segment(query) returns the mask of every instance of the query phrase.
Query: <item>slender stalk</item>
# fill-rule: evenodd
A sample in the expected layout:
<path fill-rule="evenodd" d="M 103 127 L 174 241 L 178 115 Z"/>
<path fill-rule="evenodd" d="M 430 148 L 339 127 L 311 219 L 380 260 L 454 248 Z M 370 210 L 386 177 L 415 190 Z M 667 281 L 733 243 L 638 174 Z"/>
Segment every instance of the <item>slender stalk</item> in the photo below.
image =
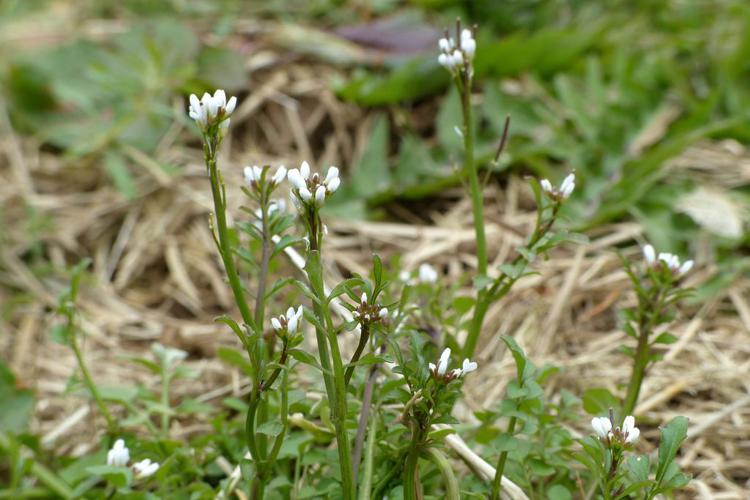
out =
<path fill-rule="evenodd" d="M 333 411 L 342 485 L 343 499 L 348 500 L 354 499 L 355 494 L 351 458 L 351 452 L 346 427 L 347 409 L 345 375 L 335 330 L 333 326 L 324 290 L 320 252 L 314 249 L 309 252 L 307 270 L 309 281 L 317 299 L 314 303 L 314 311 L 318 321 L 316 328 L 321 365 L 324 371 L 324 380 L 328 397 Z M 310 238 L 311 243 L 316 238 L 315 234 L 311 233 Z"/>
<path fill-rule="evenodd" d="M 100 412 L 105 419 L 108 427 L 108 432 L 112 435 L 116 434 L 117 430 L 117 425 L 115 421 L 104 402 L 94 382 L 90 372 L 84 360 L 77 341 L 75 333 L 70 335 L 70 343 L 86 385 L 90 392 Z M 69 328 L 73 329 L 72 320 L 69 320 Z"/>
<path fill-rule="evenodd" d="M 216 149 L 217 143 L 207 138 L 205 145 L 205 159 L 209 174 L 213 201 L 220 256 L 224 265 L 226 274 L 237 305 L 244 322 L 248 325 L 254 326 L 251 312 L 245 298 L 245 292 L 235 266 L 226 217 L 226 201 L 223 193 L 221 177 L 217 166 Z"/>
<path fill-rule="evenodd" d="M 351 378 L 355 369 L 354 363 L 356 363 L 360 358 L 368 342 L 370 333 L 369 329 L 369 325 L 365 324 L 362 328 L 358 345 L 356 349 L 346 370 L 345 377 L 345 385 L 348 386 Z"/>
<path fill-rule="evenodd" d="M 508 451 L 504 450 L 499 456 L 496 468 L 496 473 L 493 481 L 492 492 L 492 500 L 499 500 L 502 487 L 502 479 L 506 462 L 507 461 Z M 508 435 L 512 436 L 515 430 L 517 419 L 514 415 L 509 421 L 507 433 Z"/>
<path fill-rule="evenodd" d="M 362 408 L 358 424 L 357 432 L 355 438 L 354 450 L 352 460 L 352 464 L 355 484 L 357 484 L 359 467 L 364 443 L 364 438 L 370 411 L 374 383 L 378 365 L 373 365 L 370 369 L 368 379 L 365 386 L 362 403 Z"/>
<path fill-rule="evenodd" d="M 372 487 L 372 482 L 373 476 L 375 447 L 376 441 L 377 419 L 373 418 L 370 422 L 367 439 L 363 468 L 362 482 L 359 486 L 359 500 L 369 500 L 372 498 L 370 495 Z M 355 466 L 355 476 L 356 478 L 357 469 Z M 355 450 L 355 452 L 355 458 L 357 455 Z"/>
<path fill-rule="evenodd" d="M 653 329 L 653 323 L 659 315 L 663 306 L 665 290 L 660 288 L 657 292 L 653 302 L 656 306 L 651 311 L 645 310 L 640 314 L 639 326 L 638 330 L 639 336 L 632 371 L 627 390 L 626 395 L 623 401 L 623 415 L 631 415 L 636 406 L 644 377 L 648 366 L 651 353 L 649 339 Z"/>
<path fill-rule="evenodd" d="M 470 193 L 472 204 L 472 210 L 476 242 L 477 264 L 477 271 L 479 276 L 487 275 L 488 260 L 486 247 L 485 224 L 483 210 L 483 193 L 474 159 L 474 135 L 471 102 L 471 81 L 468 73 L 464 72 L 464 84 L 462 88 L 464 155 L 464 171 L 469 181 Z"/>
<path fill-rule="evenodd" d="M 409 450 L 405 461 L 403 478 L 404 500 L 417 500 L 422 498 L 421 485 L 419 480 L 418 467 L 418 462 L 423 440 L 423 431 L 417 427 L 413 432 Z"/>
<path fill-rule="evenodd" d="M 164 436 L 167 437 L 169 430 L 169 388 L 170 378 L 167 373 L 168 367 L 163 365 L 162 369 L 161 386 L 161 403 L 162 407 L 161 422 L 161 430 Z"/>
<path fill-rule="evenodd" d="M 460 500 L 460 495 L 458 481 L 447 459 L 443 453 L 434 448 L 428 448 L 427 454 L 440 471 L 444 481 L 446 490 L 444 498 L 448 500 Z"/>

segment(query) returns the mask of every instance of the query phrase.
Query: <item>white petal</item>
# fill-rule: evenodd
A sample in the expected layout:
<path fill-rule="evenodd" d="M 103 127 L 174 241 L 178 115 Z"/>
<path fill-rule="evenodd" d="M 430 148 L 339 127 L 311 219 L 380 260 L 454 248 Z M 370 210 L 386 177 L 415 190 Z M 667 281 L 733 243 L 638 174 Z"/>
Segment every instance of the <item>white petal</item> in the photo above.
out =
<path fill-rule="evenodd" d="M 461 38 L 462 42 L 467 39 L 473 39 L 473 34 L 471 30 L 467 29 L 463 29 L 461 33 Z"/>
<path fill-rule="evenodd" d="M 307 187 L 303 187 L 299 189 L 299 194 L 302 200 L 306 201 L 310 201 L 311 197 L 312 199 L 312 194 Z"/>
<path fill-rule="evenodd" d="M 303 161 L 299 169 L 300 173 L 305 180 L 308 180 L 310 175 L 310 167 L 307 161 Z"/>
<path fill-rule="evenodd" d="M 298 318 L 296 315 L 292 315 L 291 318 L 288 318 L 288 323 L 287 327 L 289 333 L 295 333 L 297 329 L 298 322 Z"/>
<path fill-rule="evenodd" d="M 466 374 L 475 371 L 478 367 L 477 363 L 473 362 L 468 359 L 464 359 L 463 362 L 462 366 L 462 370 L 463 374 Z"/>
<path fill-rule="evenodd" d="M 552 193 L 552 187 L 551 182 L 547 179 L 542 179 L 540 182 L 543 191 L 548 193 Z"/>
<path fill-rule="evenodd" d="M 625 442 L 630 444 L 635 443 L 638 439 L 640 434 L 640 430 L 637 428 L 633 428 L 628 434 Z"/>
<path fill-rule="evenodd" d="M 366 293 L 362 293 L 360 299 L 361 304 L 366 304 L 368 300 L 367 294 Z"/>
<path fill-rule="evenodd" d="M 635 420 L 633 416 L 626 416 L 623 422 L 622 431 L 625 433 L 630 433 L 635 427 Z"/>
<path fill-rule="evenodd" d="M 271 324 L 274 329 L 277 330 L 277 331 L 281 329 L 281 325 L 280 321 L 276 318 L 275 317 L 271 319 Z"/>
<path fill-rule="evenodd" d="M 448 68 L 452 67 L 452 58 L 448 55 L 444 53 L 441 53 L 438 57 L 438 63 L 442 66 Z"/>
<path fill-rule="evenodd" d="M 611 421 L 606 417 L 596 417 L 592 419 L 591 424 L 593 429 L 598 436 L 602 438 L 606 437 L 610 431 L 612 427 Z"/>
<path fill-rule="evenodd" d="M 648 244 L 643 247 L 643 254 L 647 264 L 652 265 L 655 261 L 656 257 L 655 256 L 655 250 L 653 246 L 649 244 Z"/>
<path fill-rule="evenodd" d="M 451 48 L 450 42 L 445 38 L 441 38 L 438 43 L 440 50 L 444 52 L 448 52 Z"/>
<path fill-rule="evenodd" d="M 234 96 L 232 96 L 227 103 L 225 107 L 225 113 L 228 115 L 232 114 L 236 107 L 237 102 L 237 98 Z"/>
<path fill-rule="evenodd" d="M 340 184 L 340 179 L 341 178 L 338 177 L 334 178 L 327 184 L 327 188 L 330 193 L 332 193 L 336 191 Z"/>
<path fill-rule="evenodd" d="M 474 56 L 476 49 L 476 43 L 474 39 L 465 39 L 467 40 L 462 40 L 462 49 L 467 56 L 472 57 Z"/>
<path fill-rule="evenodd" d="M 430 371 L 435 371 L 435 369 L 436 367 L 434 363 L 428 363 L 428 368 L 429 366 Z"/>
<path fill-rule="evenodd" d="M 304 178 L 298 169 L 292 169 L 287 172 L 287 177 L 290 183 L 296 188 L 300 190 L 304 188 L 306 189 L 306 183 Z"/>
<path fill-rule="evenodd" d="M 327 185 L 334 179 L 338 179 L 339 175 L 339 170 L 336 166 L 331 166 L 328 170 L 325 178 L 323 182 L 323 183 Z"/>
<path fill-rule="evenodd" d="M 684 275 L 685 274 L 691 270 L 694 264 L 694 260 L 687 260 L 681 265 L 679 269 L 679 273 L 680 275 Z"/>
<path fill-rule="evenodd" d="M 387 308 L 381 308 L 378 314 L 379 314 L 380 317 L 384 319 L 385 318 L 388 316 L 388 312 Z"/>
<path fill-rule="evenodd" d="M 277 185 L 281 183 L 286 177 L 287 173 L 287 170 L 283 165 L 278 167 L 272 178 L 273 183 Z"/>
<path fill-rule="evenodd" d="M 214 100 L 215 100 L 218 107 L 224 108 L 226 105 L 226 95 L 224 91 L 225 90 L 219 89 L 215 91 L 214 96 Z"/>
<path fill-rule="evenodd" d="M 563 198 L 568 198 L 572 193 L 575 187 L 575 174 L 571 173 L 564 179 L 561 185 L 560 189 L 560 193 Z"/>
<path fill-rule="evenodd" d="M 326 188 L 324 185 L 320 185 L 316 188 L 315 195 L 316 202 L 321 203 L 325 200 L 326 192 Z"/>

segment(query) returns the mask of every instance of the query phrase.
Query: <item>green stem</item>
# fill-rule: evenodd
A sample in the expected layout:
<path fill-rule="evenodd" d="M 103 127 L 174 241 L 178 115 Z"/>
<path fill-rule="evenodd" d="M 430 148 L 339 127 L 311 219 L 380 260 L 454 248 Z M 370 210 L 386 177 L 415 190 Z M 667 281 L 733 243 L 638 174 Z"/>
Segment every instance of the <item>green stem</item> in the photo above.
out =
<path fill-rule="evenodd" d="M 114 419 L 110 413 L 93 381 L 93 379 L 84 360 L 75 335 L 71 335 L 70 338 L 71 347 L 73 351 L 86 384 L 100 412 L 107 422 L 108 431 L 112 435 L 116 434 L 117 430 L 117 425 Z"/>
<path fill-rule="evenodd" d="M 351 454 L 346 426 L 347 411 L 346 387 L 344 370 L 335 330 L 333 326 L 323 285 L 322 267 L 319 250 L 313 249 L 309 253 L 306 269 L 311 287 L 317 299 L 314 303 L 314 311 L 317 319 L 316 332 L 327 395 L 333 411 L 343 495 L 344 500 L 352 500 L 356 494 L 354 487 Z M 312 233 L 309 240 L 313 241 Z"/>
<path fill-rule="evenodd" d="M 366 445 L 363 466 L 363 471 L 361 484 L 359 486 L 359 500 L 371 500 L 371 495 L 374 464 L 374 459 L 376 439 L 377 421 L 376 415 L 370 421 Z"/>
<path fill-rule="evenodd" d="M 460 495 L 458 481 L 447 459 L 443 453 L 434 448 L 429 448 L 426 452 L 440 471 L 444 481 L 446 490 L 444 498 L 448 500 L 460 500 Z"/>
<path fill-rule="evenodd" d="M 351 378 L 355 369 L 354 363 L 356 363 L 360 358 L 367 344 L 369 337 L 369 325 L 364 324 L 362 328 L 358 345 L 356 349 L 346 370 L 345 377 L 345 385 L 348 386 Z"/>
<path fill-rule="evenodd" d="M 418 462 L 423 440 L 422 438 L 423 434 L 421 430 L 417 428 L 413 432 L 410 447 L 404 465 L 403 485 L 404 491 L 404 500 L 418 500 L 422 497 L 418 471 Z"/>
<path fill-rule="evenodd" d="M 499 500 L 502 487 L 502 479 L 506 462 L 507 461 L 508 451 L 502 451 L 499 457 L 496 469 L 496 473 L 493 481 L 492 494 L 492 500 Z M 514 432 L 517 420 L 515 416 L 510 419 L 507 432 L 507 435 L 512 436 Z"/>
<path fill-rule="evenodd" d="M 219 251 L 231 289 L 243 320 L 247 325 L 255 327 L 251 312 L 245 298 L 245 292 L 239 276 L 235 266 L 226 218 L 226 201 L 222 192 L 222 183 L 217 165 L 216 152 L 216 144 L 206 144 L 206 162 L 208 169 L 215 213 L 216 226 L 218 237 Z"/>
<path fill-rule="evenodd" d="M 485 224 L 483 209 L 483 190 L 479 180 L 477 169 L 474 160 L 474 136 L 471 101 L 471 82 L 467 73 L 462 91 L 464 154 L 464 171 L 469 181 L 470 192 L 472 204 L 472 210 L 476 242 L 477 264 L 477 272 L 479 276 L 487 275 L 488 260 L 486 247 Z"/>
<path fill-rule="evenodd" d="M 161 422 L 161 431 L 165 438 L 168 437 L 169 423 L 169 377 L 167 374 L 168 367 L 164 366 L 162 367 L 161 394 L 161 403 L 162 407 Z"/>
<path fill-rule="evenodd" d="M 639 336 L 635 354 L 633 367 L 627 390 L 626 395 L 623 401 L 623 415 L 631 415 L 637 404 L 642 383 L 648 366 L 651 353 L 649 339 L 652 332 L 654 322 L 659 315 L 662 308 L 665 294 L 663 289 L 659 288 L 652 303 L 656 306 L 651 310 L 645 310 L 641 313 L 641 317 L 639 323 Z"/>

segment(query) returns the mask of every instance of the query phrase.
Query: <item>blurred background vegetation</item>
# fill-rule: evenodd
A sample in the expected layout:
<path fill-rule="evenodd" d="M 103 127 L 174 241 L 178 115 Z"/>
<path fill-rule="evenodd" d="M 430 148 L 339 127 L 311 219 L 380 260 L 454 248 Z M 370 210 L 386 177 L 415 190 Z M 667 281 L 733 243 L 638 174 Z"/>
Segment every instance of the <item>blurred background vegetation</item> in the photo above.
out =
<path fill-rule="evenodd" d="M 694 303 L 724 293 L 734 281 L 750 273 L 750 3 L 747 0 L 0 0 L 0 346 L 11 345 L 4 333 L 53 310 L 54 298 L 48 288 L 19 285 L 27 272 L 42 277 L 60 273 L 64 265 L 101 250 L 95 242 L 65 239 L 64 221 L 95 224 L 52 217 L 60 198 L 68 206 L 81 199 L 82 211 L 100 200 L 92 195 L 104 190 L 105 203 L 133 204 L 154 194 L 152 187 L 160 178 L 187 182 L 189 162 L 200 163 L 197 136 L 186 115 L 187 94 L 222 88 L 239 98 L 233 150 L 263 150 L 280 158 L 303 159 L 305 150 L 264 143 L 263 149 L 252 144 L 253 111 L 241 121 L 242 105 L 262 90 L 271 72 L 289 67 L 288 78 L 294 84 L 295 65 L 307 67 L 344 108 L 357 110 L 371 125 L 342 165 L 344 181 L 330 208 L 342 217 L 377 219 L 395 216 L 386 208 L 393 201 L 426 206 L 439 194 L 461 184 L 454 165 L 460 161 L 461 142 L 453 126 L 461 121 L 458 96 L 449 90 L 448 74 L 437 64 L 437 40 L 459 15 L 465 23 L 476 23 L 477 31 L 475 118 L 477 120 L 477 153 L 493 182 L 505 185 L 512 175 L 534 174 L 559 182 L 571 169 L 577 173 L 576 193 L 566 207 L 568 221 L 591 234 L 614 222 L 631 221 L 644 228 L 644 237 L 659 249 L 696 258 L 702 274 Z M 35 405 L 21 373 L 18 379 L 0 362 L 0 431 L 22 431 Z M 99 260 L 117 264 L 121 253 L 119 227 L 106 234 L 99 226 L 80 239 L 109 236 L 114 243 L 98 254 Z M 91 210 L 105 225 L 120 224 L 124 233 L 140 218 L 140 207 L 105 220 L 106 210 Z M 168 324 L 189 308 L 161 303 L 139 289 L 129 297 L 143 298 L 145 308 L 179 310 L 164 321 Z M 506 116 L 512 116 L 510 142 L 498 162 L 492 162 Z M 326 157 L 325 137 L 310 138 L 314 161 Z M 34 189 L 24 176 L 25 155 L 44 168 L 34 173 Z M 44 245 L 51 231 L 69 254 L 59 255 Z M 118 311 L 139 334 L 147 320 Z M 155 295 L 168 293 L 149 282 L 142 285 Z M 717 450 L 725 448 L 726 435 L 717 432 Z M 111 199 L 101 186 L 114 187 L 119 197 Z M 98 270 L 99 276 L 112 277 L 114 267 Z M 129 284 L 129 277 L 114 285 L 119 293 Z M 19 315 L 18 309 L 39 302 L 43 304 Z M 721 312 L 737 316 L 731 307 L 717 306 Z"/>

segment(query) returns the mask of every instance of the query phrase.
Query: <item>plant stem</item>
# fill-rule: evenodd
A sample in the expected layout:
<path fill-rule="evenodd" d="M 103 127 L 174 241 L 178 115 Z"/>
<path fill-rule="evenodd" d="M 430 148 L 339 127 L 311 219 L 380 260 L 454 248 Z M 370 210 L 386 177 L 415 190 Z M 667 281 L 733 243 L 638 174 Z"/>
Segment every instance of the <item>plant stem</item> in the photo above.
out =
<path fill-rule="evenodd" d="M 631 415 L 636 407 L 641 387 L 649 361 L 651 354 L 650 349 L 649 338 L 653 329 L 653 323 L 658 316 L 663 306 L 664 294 L 664 290 L 660 288 L 657 293 L 652 303 L 656 306 L 649 311 L 647 309 L 642 312 L 640 317 L 638 330 L 639 336 L 635 354 L 633 367 L 627 390 L 626 395 L 623 401 L 623 415 Z"/>
<path fill-rule="evenodd" d="M 86 385 L 90 392 L 100 412 L 105 419 L 107 424 L 108 432 L 112 435 L 116 434 L 117 430 L 117 425 L 115 421 L 104 402 L 95 384 L 81 353 L 75 333 L 70 336 L 70 343 Z M 73 324 L 69 322 L 69 328 L 74 328 Z"/>
<path fill-rule="evenodd" d="M 358 424 L 357 432 L 355 438 L 354 450 L 352 460 L 354 482 L 356 485 L 358 478 L 358 473 L 362 450 L 364 443 L 364 438 L 371 407 L 372 393 L 378 366 L 377 364 L 370 367 L 369 375 L 365 387 L 362 402 L 362 407 Z"/>
<path fill-rule="evenodd" d="M 306 268 L 310 284 L 317 299 L 314 303 L 314 311 L 318 321 L 316 332 L 321 363 L 328 398 L 333 411 L 343 495 L 344 500 L 351 500 L 355 496 L 349 440 L 346 428 L 347 408 L 345 376 L 343 365 L 335 330 L 333 326 L 323 285 L 322 266 L 319 251 L 312 249 L 308 255 L 308 262 Z M 313 242 L 313 233 L 309 240 Z"/>
<path fill-rule="evenodd" d="M 362 482 L 359 486 L 359 500 L 371 500 L 371 495 L 374 464 L 374 456 L 376 440 L 377 423 L 377 419 L 373 418 L 370 422 L 367 439 L 363 468 Z M 355 484 L 357 469 L 355 466 Z M 355 458 L 358 456 L 355 450 Z"/>
<path fill-rule="evenodd" d="M 170 378 L 167 372 L 169 367 L 162 365 L 161 390 L 161 403 L 162 407 L 161 422 L 161 431 L 165 438 L 168 437 L 169 425 L 169 386 Z"/>
<path fill-rule="evenodd" d="M 479 180 L 477 169 L 474 160 L 474 135 L 471 102 L 471 80 L 467 73 L 462 90 L 464 151 L 464 171 L 469 180 L 470 193 L 472 204 L 472 210 L 476 242 L 477 264 L 477 272 L 479 276 L 485 276 L 487 272 L 488 260 L 486 248 L 485 225 L 483 210 L 483 190 Z"/>
<path fill-rule="evenodd" d="M 448 500 L 460 500 L 460 495 L 458 481 L 447 459 L 443 453 L 434 448 L 429 448 L 427 451 L 428 456 L 432 459 L 433 463 L 438 467 L 444 480 L 446 491 L 444 498 Z"/>
<path fill-rule="evenodd" d="M 362 353 L 366 346 L 369 339 L 369 325 L 365 324 L 362 328 L 358 345 L 356 349 L 346 370 L 345 377 L 345 385 L 348 386 L 351 378 L 353 374 L 355 368 L 354 364 L 360 359 Z"/>
<path fill-rule="evenodd" d="M 255 326 L 250 309 L 245 299 L 245 292 L 235 266 L 226 218 L 226 201 L 223 194 L 223 185 L 217 165 L 216 150 L 217 144 L 207 138 L 205 146 L 205 159 L 209 174 L 211 188 L 214 205 L 216 225 L 218 236 L 219 251 L 231 289 L 243 320 L 248 326 Z"/>
<path fill-rule="evenodd" d="M 496 468 L 496 473 L 493 481 L 492 494 L 492 500 L 499 500 L 502 487 L 502 479 L 506 462 L 507 461 L 508 451 L 506 450 L 500 454 Z M 508 426 L 507 435 L 512 436 L 514 432 L 517 420 L 518 419 L 514 416 L 510 418 Z"/>
<path fill-rule="evenodd" d="M 421 485 L 419 479 L 418 468 L 418 464 L 423 438 L 423 433 L 420 428 L 413 429 L 411 444 L 405 461 L 404 468 L 403 484 L 404 492 L 404 500 L 418 500 L 422 498 Z"/>

